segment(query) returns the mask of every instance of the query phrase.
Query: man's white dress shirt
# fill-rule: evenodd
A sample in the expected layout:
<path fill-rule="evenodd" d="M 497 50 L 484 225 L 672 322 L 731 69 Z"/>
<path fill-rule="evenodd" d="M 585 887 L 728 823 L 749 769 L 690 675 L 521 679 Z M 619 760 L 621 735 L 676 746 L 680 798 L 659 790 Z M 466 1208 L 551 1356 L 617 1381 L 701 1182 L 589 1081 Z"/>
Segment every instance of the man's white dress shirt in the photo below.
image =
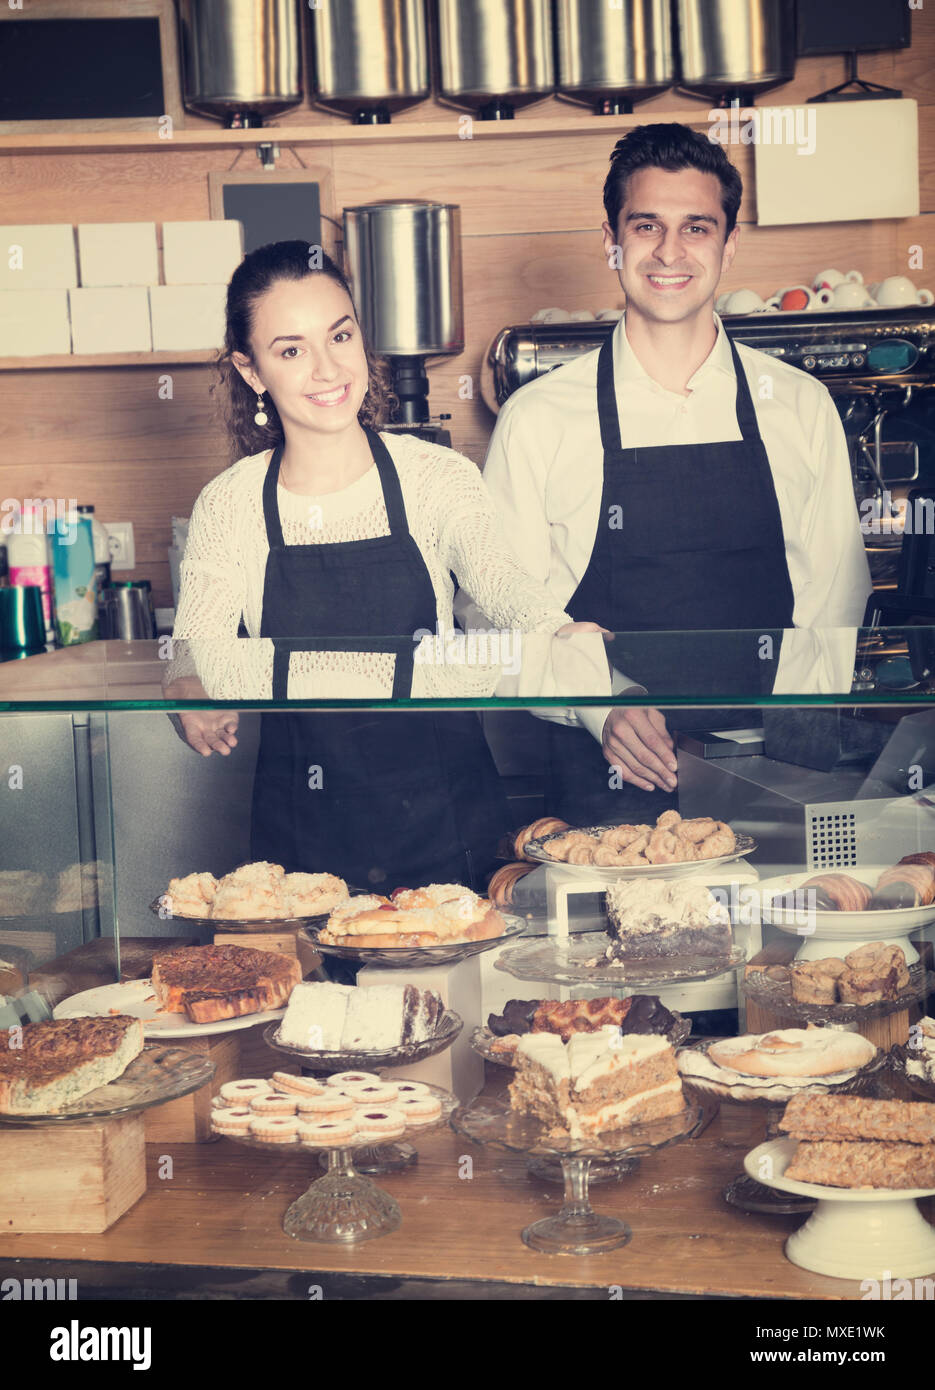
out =
<path fill-rule="evenodd" d="M 826 387 L 807 373 L 737 342 L 776 489 L 794 598 L 793 624 L 799 628 L 858 627 L 872 586 L 854 496 L 847 443 L 838 412 Z M 500 413 L 484 465 L 484 480 L 499 509 L 519 559 L 534 577 L 545 582 L 559 607 L 567 607 L 588 566 L 597 534 L 603 479 L 603 458 L 597 406 L 597 349 L 524 386 L 507 400 Z M 628 343 L 623 316 L 614 330 L 614 377 L 622 447 L 633 448 L 740 440 L 736 409 L 736 382 L 728 338 L 716 314 L 717 338 L 711 352 L 687 383 L 687 397 L 667 389 L 648 375 Z M 598 740 L 609 708 L 583 707 L 576 710 L 542 712 L 544 716 L 588 727 Z M 691 506 L 691 496 L 675 498 L 660 495 L 651 515 L 623 520 L 647 529 L 665 527 L 668 506 Z M 479 613 L 463 595 L 456 611 L 469 626 L 478 626 Z M 782 684 L 782 652 L 776 687 Z M 699 490 L 707 485 L 703 475 L 696 480 Z M 725 519 L 729 521 L 729 499 L 725 499 Z"/>

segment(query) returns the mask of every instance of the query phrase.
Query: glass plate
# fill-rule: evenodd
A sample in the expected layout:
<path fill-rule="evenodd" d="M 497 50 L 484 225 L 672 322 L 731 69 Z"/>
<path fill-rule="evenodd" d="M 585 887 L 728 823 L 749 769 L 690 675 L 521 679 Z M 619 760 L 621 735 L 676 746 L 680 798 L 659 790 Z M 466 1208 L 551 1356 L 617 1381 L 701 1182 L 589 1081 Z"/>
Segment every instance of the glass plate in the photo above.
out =
<path fill-rule="evenodd" d="M 632 961 L 622 964 L 603 963 L 589 966 L 584 962 L 602 957 L 604 944 L 609 938 L 588 933 L 582 936 L 536 938 L 505 952 L 494 962 L 495 968 L 522 980 L 569 984 L 583 983 L 597 985 L 648 986 L 710 979 L 740 967 L 747 959 L 743 948 L 735 947 L 729 957 L 673 957 L 665 959 Z"/>
<path fill-rule="evenodd" d="M 524 854 L 528 860 L 559 866 L 570 874 L 583 875 L 613 884 L 621 879 L 652 877 L 684 877 L 700 870 L 707 870 L 743 857 L 757 848 L 757 843 L 750 835 L 737 834 L 735 849 L 729 854 L 703 860 L 694 860 L 670 864 L 653 864 L 607 867 L 590 864 L 577 865 L 552 857 L 547 848 L 549 840 L 569 832 L 559 831 L 549 836 L 530 840 L 525 847 Z M 598 834 L 612 826 L 580 827 L 587 833 Z"/>
<path fill-rule="evenodd" d="M 146 1046 L 141 1054 L 133 1060 L 119 1078 L 74 1101 L 60 1112 L 44 1115 L 22 1115 L 0 1114 L 0 1122 L 11 1125 L 52 1126 L 74 1124 L 134 1113 L 186 1095 L 210 1081 L 215 1071 L 214 1063 L 201 1055 L 185 1049 L 157 1044 Z"/>
<path fill-rule="evenodd" d="M 524 933 L 527 924 L 525 920 L 509 914 L 501 913 L 506 923 L 506 929 L 500 937 L 475 942 L 451 943 L 428 947 L 397 947 L 367 948 L 320 943 L 318 928 L 303 929 L 298 933 L 321 953 L 343 959 L 359 961 L 364 965 L 381 965 L 395 968 L 412 969 L 455 963 L 474 955 L 493 949 Z"/>
<path fill-rule="evenodd" d="M 919 1063 L 922 1057 L 926 1055 L 921 1049 L 916 1049 L 905 1044 L 894 1046 L 889 1054 L 891 1066 L 896 1074 L 902 1077 L 908 1087 L 916 1094 L 928 1101 L 935 1101 L 935 1051 L 928 1050 L 928 1075 L 914 1075 L 908 1068 L 910 1062 Z"/>
<path fill-rule="evenodd" d="M 859 1093 L 871 1084 L 868 1080 L 886 1066 L 887 1054 L 879 1047 L 875 1054 L 863 1067 L 836 1074 L 827 1078 L 803 1078 L 801 1085 L 790 1085 L 781 1078 L 761 1078 L 751 1077 L 736 1081 L 722 1080 L 714 1073 L 683 1070 L 683 1060 L 687 1054 L 701 1054 L 707 1066 L 722 1071 L 715 1063 L 708 1061 L 707 1052 L 713 1044 L 726 1040 L 709 1037 L 685 1045 L 679 1049 L 679 1069 L 683 1082 L 700 1091 L 723 1099 L 744 1103 L 751 1102 L 780 1107 L 795 1095 L 846 1092 Z"/>
<path fill-rule="evenodd" d="M 486 1060 L 496 1064 L 514 1068 L 515 1052 L 498 1052 L 493 1049 L 493 1043 L 503 1040 L 492 1033 L 488 1026 L 480 1026 L 473 1029 L 470 1040 L 472 1048 Z M 678 1047 L 690 1036 L 693 1020 L 682 1017 L 679 1013 L 674 1013 L 675 1021 L 665 1034 L 659 1035 L 666 1037 L 673 1047 Z"/>
<path fill-rule="evenodd" d="M 294 917 L 288 918 L 228 919 L 186 916 L 180 913 L 173 913 L 160 919 L 179 921 L 210 931 L 222 930 L 231 933 L 272 933 L 276 931 L 297 929 L 311 925 L 324 925 L 330 916 L 329 912 L 312 916 Z M 160 897 L 149 905 L 151 911 L 157 916 L 161 916 Z"/>
<path fill-rule="evenodd" d="M 340 1071 L 352 1069 L 367 1070 L 412 1064 L 434 1055 L 448 1048 L 457 1038 L 463 1029 L 463 1020 L 454 1010 L 445 1009 L 431 1038 L 410 1046 L 375 1052 L 359 1051 L 317 1051 L 305 1050 L 278 1040 L 279 1023 L 271 1024 L 264 1032 L 264 1039 L 270 1046 L 300 1061 L 309 1069 L 315 1071 Z"/>
<path fill-rule="evenodd" d="M 590 1159 L 612 1159 L 632 1155 L 648 1155 L 656 1149 L 689 1137 L 704 1116 L 700 1106 L 688 1106 L 675 1115 L 610 1131 L 579 1140 L 552 1137 L 541 1120 L 512 1110 L 506 1099 L 484 1097 L 456 1109 L 451 1117 L 452 1129 L 476 1142 L 522 1153 L 563 1158 Z"/>
<path fill-rule="evenodd" d="M 907 1010 L 916 1001 L 923 998 L 935 988 L 935 972 L 928 972 L 918 963 L 909 967 L 910 985 L 894 1000 L 886 1000 L 863 1004 L 842 1003 L 832 1004 L 803 1003 L 792 998 L 790 983 L 767 979 L 760 970 L 751 974 L 740 983 L 747 999 L 783 1018 L 801 1022 L 803 1027 L 810 1023 L 820 1024 L 848 1022 L 855 1023 L 871 1017 L 882 1017 Z"/>

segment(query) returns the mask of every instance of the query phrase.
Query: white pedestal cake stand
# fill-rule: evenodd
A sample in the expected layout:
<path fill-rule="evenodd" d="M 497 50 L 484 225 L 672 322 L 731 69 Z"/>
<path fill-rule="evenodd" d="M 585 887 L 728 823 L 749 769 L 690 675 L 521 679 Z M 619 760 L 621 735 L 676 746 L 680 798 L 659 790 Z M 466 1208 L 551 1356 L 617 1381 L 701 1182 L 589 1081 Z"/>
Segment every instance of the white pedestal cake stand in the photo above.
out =
<path fill-rule="evenodd" d="M 919 1210 L 916 1199 L 935 1195 L 935 1189 L 872 1190 L 868 1191 L 831 1187 L 785 1179 L 784 1173 L 796 1149 L 796 1139 L 770 1139 L 747 1154 L 744 1164 L 747 1173 L 761 1184 L 817 1202 L 810 1219 L 785 1242 L 785 1254 L 791 1262 L 812 1272 L 848 1280 L 910 1279 L 935 1274 L 935 1231 Z"/>

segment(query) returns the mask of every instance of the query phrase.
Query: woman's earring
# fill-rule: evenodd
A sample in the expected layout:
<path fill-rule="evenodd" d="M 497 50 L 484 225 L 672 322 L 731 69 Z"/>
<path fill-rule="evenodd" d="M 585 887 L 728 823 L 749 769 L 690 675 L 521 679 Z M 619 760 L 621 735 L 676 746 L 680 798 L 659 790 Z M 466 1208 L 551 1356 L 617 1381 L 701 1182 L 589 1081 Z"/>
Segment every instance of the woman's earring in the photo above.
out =
<path fill-rule="evenodd" d="M 262 394 L 258 394 L 257 401 L 257 409 L 254 418 L 254 423 L 259 427 L 265 426 L 268 422 L 268 417 L 264 408 L 264 400 Z"/>

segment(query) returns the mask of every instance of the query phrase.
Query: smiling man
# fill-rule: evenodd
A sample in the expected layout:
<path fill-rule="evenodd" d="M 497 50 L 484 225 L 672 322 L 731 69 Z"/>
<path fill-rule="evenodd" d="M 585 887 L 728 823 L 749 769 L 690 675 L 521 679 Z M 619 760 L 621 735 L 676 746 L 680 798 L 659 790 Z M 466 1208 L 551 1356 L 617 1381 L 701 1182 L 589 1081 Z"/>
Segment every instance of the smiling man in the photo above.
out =
<path fill-rule="evenodd" d="M 856 511 L 845 435 L 831 397 L 822 383 L 770 356 L 731 342 L 713 308 L 718 284 L 737 252 L 742 181 L 720 146 L 679 123 L 638 126 L 616 145 L 604 190 L 603 250 L 626 295 L 626 313 L 604 346 L 527 385 L 505 403 L 491 443 L 483 473 L 522 560 L 575 619 L 595 621 L 615 632 L 697 633 L 643 642 L 638 667 L 625 663 L 626 642 L 611 651 L 615 667 L 649 690 L 699 694 L 758 693 L 776 670 L 750 635 L 734 639 L 716 655 L 704 630 L 775 634 L 790 627 L 848 627 L 859 623 L 871 584 Z M 660 711 L 620 707 L 569 711 L 550 724 L 552 781 L 547 809 L 578 825 L 614 816 L 643 822 L 673 804 L 678 772 L 671 735 Z"/>

